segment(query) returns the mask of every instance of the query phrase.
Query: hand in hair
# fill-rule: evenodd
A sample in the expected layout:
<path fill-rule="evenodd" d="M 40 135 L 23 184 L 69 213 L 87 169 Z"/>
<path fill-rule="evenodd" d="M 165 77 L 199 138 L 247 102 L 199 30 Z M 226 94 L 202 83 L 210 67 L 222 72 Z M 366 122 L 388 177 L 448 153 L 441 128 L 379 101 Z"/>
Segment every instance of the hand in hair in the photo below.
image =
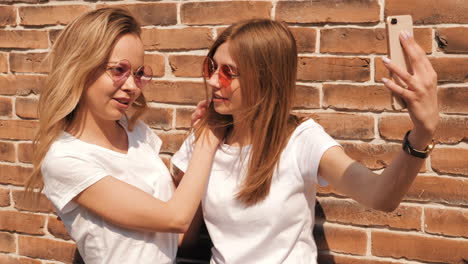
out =
<path fill-rule="evenodd" d="M 205 115 L 207 107 L 208 107 L 208 101 L 206 100 L 201 100 L 197 105 L 197 106 L 196 110 L 192 113 L 191 118 L 191 125 L 194 126 L 199 120 L 201 118 Z"/>

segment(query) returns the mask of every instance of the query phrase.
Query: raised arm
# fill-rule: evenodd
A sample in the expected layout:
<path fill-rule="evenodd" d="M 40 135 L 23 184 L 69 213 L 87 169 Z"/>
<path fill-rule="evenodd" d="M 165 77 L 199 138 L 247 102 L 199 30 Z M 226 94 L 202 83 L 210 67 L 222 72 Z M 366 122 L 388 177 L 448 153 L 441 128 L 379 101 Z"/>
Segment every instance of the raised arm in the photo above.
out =
<path fill-rule="evenodd" d="M 182 233 L 187 231 L 199 205 L 202 196 L 205 190 L 215 152 L 219 144 L 222 132 L 217 135 L 208 130 L 194 146 L 193 155 L 185 175 L 181 181 L 172 198 L 167 202 L 157 199 L 141 190 L 135 187 L 110 176 L 105 177 L 82 192 L 74 199 L 77 203 L 114 224 L 127 228 L 139 230 L 165 232 L 175 232 Z"/>
<path fill-rule="evenodd" d="M 379 175 L 374 173 L 345 154 L 344 150 L 338 147 L 333 147 L 323 154 L 319 168 L 319 173 L 323 177 L 338 190 L 365 205 L 372 208 L 387 211 L 392 211 L 397 207 L 419 171 L 425 159 L 411 155 L 402 150 L 396 155 L 389 166 Z M 404 81 L 408 87 L 406 89 L 387 79 L 383 79 L 384 85 L 394 93 L 402 97 L 406 102 L 413 127 L 408 136 L 409 143 L 416 150 L 424 151 L 431 142 L 439 120 L 439 115 L 437 99 L 437 76 L 424 52 L 411 35 L 401 34 L 400 40 L 412 66 L 413 75 L 396 66 L 387 58 L 383 59 L 385 66 Z"/>

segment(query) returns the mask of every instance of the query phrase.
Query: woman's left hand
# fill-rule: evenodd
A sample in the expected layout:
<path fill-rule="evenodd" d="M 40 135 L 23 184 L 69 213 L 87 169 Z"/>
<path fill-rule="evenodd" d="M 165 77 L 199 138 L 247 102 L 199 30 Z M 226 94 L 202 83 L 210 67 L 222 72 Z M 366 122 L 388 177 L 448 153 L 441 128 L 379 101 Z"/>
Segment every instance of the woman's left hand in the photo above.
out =
<path fill-rule="evenodd" d="M 400 40 L 406 55 L 409 59 L 413 74 L 411 74 L 405 69 L 400 68 L 394 64 L 387 57 L 383 58 L 384 65 L 394 74 L 398 76 L 408 87 L 404 88 L 392 81 L 385 78 L 382 79 L 386 87 L 395 94 L 403 98 L 406 103 L 412 121 L 414 125 L 412 133 L 417 134 L 428 140 L 432 139 L 439 121 L 439 114 L 437 96 L 437 75 L 432 66 L 424 51 L 416 42 L 413 37 L 407 32 L 400 33 Z"/>

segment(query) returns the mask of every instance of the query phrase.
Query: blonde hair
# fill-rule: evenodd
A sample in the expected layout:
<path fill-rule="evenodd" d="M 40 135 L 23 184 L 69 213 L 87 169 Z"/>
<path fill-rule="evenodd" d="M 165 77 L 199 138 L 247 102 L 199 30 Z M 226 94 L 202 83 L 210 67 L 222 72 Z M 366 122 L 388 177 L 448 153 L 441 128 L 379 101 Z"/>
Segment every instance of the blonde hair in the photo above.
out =
<path fill-rule="evenodd" d="M 236 198 L 246 206 L 251 206 L 265 199 L 269 193 L 274 171 L 279 162 L 281 154 L 294 130 L 303 120 L 291 114 L 295 94 L 297 63 L 297 50 L 294 37 L 286 25 L 280 22 L 263 19 L 256 19 L 236 23 L 227 28 L 215 41 L 208 53 L 208 57 L 213 57 L 218 47 L 225 42 L 229 42 L 229 52 L 237 66 L 240 75 L 239 79 L 242 98 L 241 115 L 243 120 L 233 122 L 232 116 L 218 114 L 214 109 L 213 102 L 209 105 L 206 116 L 202 119 L 195 131 L 197 140 L 201 134 L 202 129 L 207 126 L 232 128 L 232 126 L 243 126 L 241 130 L 249 132 L 251 143 L 251 152 L 248 164 L 248 170 Z"/>
<path fill-rule="evenodd" d="M 64 129 L 68 127 L 74 118 L 83 92 L 103 71 L 103 66 L 108 60 L 116 41 L 125 34 L 133 34 L 140 37 L 141 32 L 140 25 L 127 10 L 116 8 L 102 8 L 87 13 L 75 19 L 62 31 L 55 43 L 48 57 L 51 63 L 51 69 L 45 86 L 41 91 L 38 107 L 39 127 L 33 143 L 34 150 L 33 165 L 33 171 L 26 183 L 27 192 L 33 192 L 35 188 L 43 189 L 43 182 L 41 167 L 43 160 L 51 145 Z M 135 110 L 133 114 L 129 119 L 129 127 L 131 130 L 139 117 L 143 114 L 147 107 L 145 98 L 142 94 L 135 102 L 133 106 Z"/>

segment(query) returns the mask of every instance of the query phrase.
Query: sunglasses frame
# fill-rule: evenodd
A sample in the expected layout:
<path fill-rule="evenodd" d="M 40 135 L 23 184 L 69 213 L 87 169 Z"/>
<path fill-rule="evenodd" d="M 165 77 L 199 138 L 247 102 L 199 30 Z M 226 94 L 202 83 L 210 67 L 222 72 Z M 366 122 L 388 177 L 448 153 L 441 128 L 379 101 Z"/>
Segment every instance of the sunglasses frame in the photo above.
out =
<path fill-rule="evenodd" d="M 203 76 L 205 80 L 209 80 L 217 71 L 218 73 L 218 80 L 221 87 L 229 87 L 231 84 L 233 79 L 239 78 L 240 74 L 238 73 L 237 69 L 234 70 L 231 66 L 226 64 L 218 65 L 211 57 L 207 56 L 204 60 L 203 63 L 203 67 L 202 76 Z M 211 62 L 212 67 L 212 71 L 208 70 Z"/>
<path fill-rule="evenodd" d="M 107 75 L 111 78 L 115 86 L 119 86 L 123 85 L 130 75 L 131 74 L 133 75 L 134 83 L 139 89 L 143 89 L 151 80 L 153 76 L 153 72 L 151 67 L 147 65 L 143 65 L 139 67 L 134 71 L 132 71 L 132 66 L 130 62 L 126 59 L 121 60 L 116 62 L 108 62 L 105 67 L 105 71 Z M 120 78 L 114 74 L 112 74 L 112 70 L 122 64 L 122 62 L 128 64 L 129 68 L 128 70 L 124 72 Z M 138 78 L 138 73 L 143 68 L 143 75 Z M 149 70 L 150 75 L 144 75 L 146 70 Z M 147 80 L 142 78 L 146 76 Z M 117 77 L 118 79 L 114 79 Z"/>

